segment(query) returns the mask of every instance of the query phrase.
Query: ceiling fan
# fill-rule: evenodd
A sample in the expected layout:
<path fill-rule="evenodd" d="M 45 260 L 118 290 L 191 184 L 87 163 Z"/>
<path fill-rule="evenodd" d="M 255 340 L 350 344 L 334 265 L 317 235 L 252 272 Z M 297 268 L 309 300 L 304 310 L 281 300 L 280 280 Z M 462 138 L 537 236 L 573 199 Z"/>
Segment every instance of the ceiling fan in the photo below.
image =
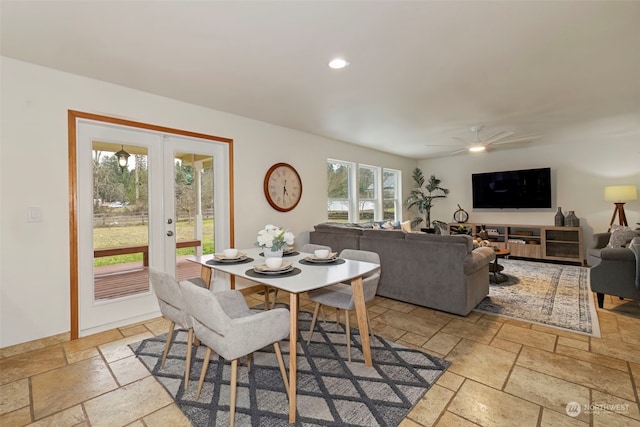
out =
<path fill-rule="evenodd" d="M 527 143 L 540 137 L 534 134 L 515 136 L 515 131 L 505 130 L 499 130 L 494 132 L 487 136 L 481 136 L 480 133 L 484 126 L 478 125 L 470 128 L 471 132 L 475 135 L 473 139 L 457 137 L 455 135 L 453 138 L 463 143 L 465 147 L 456 149 L 446 154 L 452 155 L 464 152 L 470 152 L 475 153 L 484 151 L 491 146 L 505 145 L 510 144 Z M 431 145 L 427 144 L 428 147 L 452 147 L 452 145 Z"/>

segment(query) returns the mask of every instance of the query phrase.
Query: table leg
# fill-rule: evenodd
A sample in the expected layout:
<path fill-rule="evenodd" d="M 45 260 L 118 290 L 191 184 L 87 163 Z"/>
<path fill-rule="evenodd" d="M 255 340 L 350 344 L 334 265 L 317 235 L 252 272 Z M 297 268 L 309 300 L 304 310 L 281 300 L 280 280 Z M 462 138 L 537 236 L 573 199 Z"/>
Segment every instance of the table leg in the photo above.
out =
<path fill-rule="evenodd" d="M 290 324 L 289 351 L 290 355 L 289 370 L 289 386 L 290 390 L 289 403 L 289 423 L 295 423 L 296 418 L 297 398 L 297 344 L 299 300 L 297 293 L 290 292 Z"/>
<path fill-rule="evenodd" d="M 209 290 L 210 286 L 212 275 L 212 269 L 203 265 L 201 267 L 201 277 Z"/>
<path fill-rule="evenodd" d="M 360 336 L 365 364 L 365 366 L 370 367 L 372 366 L 372 359 L 370 346 L 369 331 L 367 317 L 367 311 L 364 297 L 362 277 L 352 279 L 351 283 L 355 306 Z"/>

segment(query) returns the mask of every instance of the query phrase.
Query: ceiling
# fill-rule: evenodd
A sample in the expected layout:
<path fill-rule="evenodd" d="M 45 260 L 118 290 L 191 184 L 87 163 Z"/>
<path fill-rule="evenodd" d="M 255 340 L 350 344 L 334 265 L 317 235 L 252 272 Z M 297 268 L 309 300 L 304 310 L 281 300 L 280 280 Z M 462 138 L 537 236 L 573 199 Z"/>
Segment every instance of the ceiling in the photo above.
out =
<path fill-rule="evenodd" d="M 533 134 L 542 136 L 531 144 L 560 143 L 556 135 L 597 122 L 613 134 L 640 133 L 640 2 L 600 1 L 388 1 L 232 1 L 0 1 L 1 55 L 24 61 L 315 134 L 413 158 L 440 157 L 462 146 L 455 137 L 472 139 L 471 126 L 484 125 L 488 134 L 501 130 L 513 131 L 515 136 Z M 351 65 L 341 70 L 328 69 L 327 63 L 335 56 L 345 57 Z"/>

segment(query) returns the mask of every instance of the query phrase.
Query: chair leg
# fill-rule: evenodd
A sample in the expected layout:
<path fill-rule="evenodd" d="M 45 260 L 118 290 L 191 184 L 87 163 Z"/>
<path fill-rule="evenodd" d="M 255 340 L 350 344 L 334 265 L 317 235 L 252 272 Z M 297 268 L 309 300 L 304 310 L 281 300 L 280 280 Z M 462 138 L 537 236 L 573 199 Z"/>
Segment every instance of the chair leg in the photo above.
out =
<path fill-rule="evenodd" d="M 602 293 L 597 293 L 597 297 L 598 305 L 599 308 L 603 308 L 604 300 L 604 296 L 606 296 Z"/>
<path fill-rule="evenodd" d="M 251 353 L 246 356 L 247 360 L 247 368 L 250 373 L 251 368 L 252 360 L 253 353 Z"/>
<path fill-rule="evenodd" d="M 205 376 L 208 366 L 212 350 L 208 347 L 207 348 L 202 368 L 198 386 L 196 397 L 196 399 L 199 399 L 200 393 L 203 386 L 203 384 Z"/>
<path fill-rule="evenodd" d="M 161 362 L 161 367 L 163 367 L 165 363 L 172 340 L 175 327 L 175 322 L 171 321 L 164 350 Z"/>
<path fill-rule="evenodd" d="M 230 397 L 230 416 L 229 423 L 230 427 L 234 427 L 235 415 L 236 403 L 237 381 L 237 376 L 238 358 L 231 361 Z"/>
<path fill-rule="evenodd" d="M 309 344 L 313 333 L 320 307 L 320 303 L 316 303 L 313 314 L 312 319 L 309 335 L 307 342 L 307 344 Z"/>
<path fill-rule="evenodd" d="M 278 295 L 278 290 L 277 287 L 274 291 L 274 297 L 273 301 L 272 308 L 275 308 L 277 303 Z"/>
<path fill-rule="evenodd" d="M 368 310 L 367 311 L 367 321 L 369 329 L 369 332 L 372 342 L 374 338 L 374 335 L 371 322 L 370 316 Z"/>
<path fill-rule="evenodd" d="M 193 340 L 193 328 L 190 328 L 188 331 L 187 353 L 186 357 L 185 378 L 184 383 L 185 383 L 184 387 L 185 391 L 188 387 L 188 385 L 190 370 Z"/>
<path fill-rule="evenodd" d="M 280 370 L 288 397 L 290 398 L 289 384 L 287 374 L 282 355 L 280 347 L 278 342 L 277 342 L 273 344 L 280 369 Z"/>
<path fill-rule="evenodd" d="M 347 348 L 348 358 L 348 362 L 351 362 L 351 345 L 350 326 L 349 313 L 346 309 L 345 312 L 345 326 L 346 338 Z"/>

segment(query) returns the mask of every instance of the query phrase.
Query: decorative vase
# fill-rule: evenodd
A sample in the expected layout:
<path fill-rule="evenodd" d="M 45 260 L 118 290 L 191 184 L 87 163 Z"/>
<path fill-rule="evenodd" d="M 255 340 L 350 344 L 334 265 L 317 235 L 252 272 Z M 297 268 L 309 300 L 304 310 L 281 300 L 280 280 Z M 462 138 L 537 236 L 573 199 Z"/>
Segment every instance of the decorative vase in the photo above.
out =
<path fill-rule="evenodd" d="M 561 206 L 557 208 L 557 212 L 555 215 L 555 226 L 560 226 L 560 227 L 565 225 L 565 219 L 564 215 L 561 210 Z"/>
<path fill-rule="evenodd" d="M 274 257 L 283 257 L 283 249 L 276 250 L 272 250 L 272 248 L 264 247 L 263 253 L 265 258 Z"/>
<path fill-rule="evenodd" d="M 574 211 L 568 211 L 568 212 L 565 218 L 565 226 L 572 227 L 578 227 L 579 225 L 579 218 L 575 215 Z"/>

